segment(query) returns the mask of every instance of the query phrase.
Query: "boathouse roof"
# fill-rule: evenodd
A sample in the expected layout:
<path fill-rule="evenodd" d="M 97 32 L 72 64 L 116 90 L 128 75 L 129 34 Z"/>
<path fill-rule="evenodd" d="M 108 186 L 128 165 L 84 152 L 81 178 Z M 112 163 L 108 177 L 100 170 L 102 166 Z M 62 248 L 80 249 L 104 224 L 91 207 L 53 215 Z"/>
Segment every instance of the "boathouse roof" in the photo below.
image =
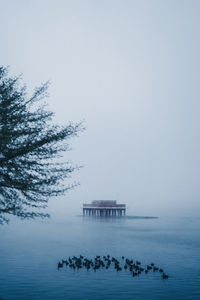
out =
<path fill-rule="evenodd" d="M 89 204 L 83 204 L 83 207 L 100 208 L 115 208 L 124 207 L 127 205 L 123 204 L 117 204 L 117 201 L 115 200 L 94 200 Z"/>

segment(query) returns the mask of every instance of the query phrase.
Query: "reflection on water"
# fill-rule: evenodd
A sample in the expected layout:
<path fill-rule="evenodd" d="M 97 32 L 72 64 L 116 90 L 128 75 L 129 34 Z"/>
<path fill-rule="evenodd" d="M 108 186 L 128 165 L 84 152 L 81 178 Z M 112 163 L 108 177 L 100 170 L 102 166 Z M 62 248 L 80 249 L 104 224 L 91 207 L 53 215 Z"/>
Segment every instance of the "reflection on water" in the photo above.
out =
<path fill-rule="evenodd" d="M 199 271 L 200 261 L 199 257 L 200 245 L 199 236 L 200 220 L 189 218 L 176 219 L 152 218 L 110 218 L 66 217 L 66 220 L 57 220 L 53 219 L 36 221 L 14 221 L 9 225 L 0 227 L 1 242 L 0 247 L 0 298 L 5 299 L 150 299 L 200 299 L 200 275 Z M 114 268 L 107 271 L 103 269 L 98 272 L 84 269 L 78 270 L 65 269 L 57 270 L 57 264 L 60 259 L 75 255 L 75 256 L 94 257 L 98 254 L 102 256 L 109 254 L 118 258 L 124 256 L 140 260 L 145 264 L 153 262 L 163 268 L 170 277 L 166 280 L 161 280 L 160 275 L 154 272 L 144 276 L 131 277 L 127 271 L 117 272 Z"/>
<path fill-rule="evenodd" d="M 152 216 L 113 216 L 109 217 L 103 216 L 87 216 L 79 215 L 76 217 L 81 217 L 83 220 L 88 221 L 95 222 L 93 221 L 106 222 L 118 222 L 128 220 L 135 220 L 152 219 L 158 219 L 158 217 Z"/>
<path fill-rule="evenodd" d="M 82 222 L 88 222 L 92 223 L 96 222 L 105 223 L 116 223 L 120 224 L 125 222 L 126 218 L 124 217 L 108 217 L 92 216 L 77 216 L 81 218 L 82 218 Z"/>

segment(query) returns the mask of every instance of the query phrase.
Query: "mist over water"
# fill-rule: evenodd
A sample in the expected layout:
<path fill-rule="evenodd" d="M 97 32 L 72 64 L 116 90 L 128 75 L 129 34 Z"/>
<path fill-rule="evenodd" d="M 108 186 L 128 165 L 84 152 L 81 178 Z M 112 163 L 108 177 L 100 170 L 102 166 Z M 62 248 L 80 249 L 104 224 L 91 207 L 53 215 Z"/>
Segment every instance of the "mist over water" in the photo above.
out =
<path fill-rule="evenodd" d="M 125 202 L 133 215 L 184 215 L 197 216 L 200 209 L 199 197 L 200 193 L 199 177 L 200 163 L 200 135 L 199 131 L 200 93 L 199 87 L 200 67 L 199 13 L 200 7 L 199 1 L 169 1 L 105 0 L 101 1 L 85 0 L 67 1 L 63 0 L 53 1 L 43 0 L 17 1 L 7 0 L 0 3 L 2 13 L 0 30 L 2 45 L 0 52 L 2 65 L 10 65 L 10 73 L 15 75 L 23 73 L 23 78 L 30 92 L 43 81 L 50 80 L 51 84 L 47 101 L 51 110 L 56 113 L 56 121 L 64 125 L 70 121 L 78 122 L 84 119 L 86 130 L 77 140 L 69 140 L 73 151 L 65 153 L 65 160 L 71 160 L 75 164 L 85 166 L 78 172 L 74 173 L 66 185 L 74 181 L 82 183 L 79 188 L 52 204 L 55 210 L 60 205 L 60 212 L 71 210 L 78 212 L 82 203 L 96 199 L 115 199 L 119 202 Z"/>

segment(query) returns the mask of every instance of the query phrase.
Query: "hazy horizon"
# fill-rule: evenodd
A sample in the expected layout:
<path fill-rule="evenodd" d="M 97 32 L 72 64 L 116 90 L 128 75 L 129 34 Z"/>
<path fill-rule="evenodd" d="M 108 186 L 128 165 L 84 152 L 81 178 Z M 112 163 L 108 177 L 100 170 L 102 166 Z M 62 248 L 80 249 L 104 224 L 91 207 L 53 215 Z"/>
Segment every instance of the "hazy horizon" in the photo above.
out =
<path fill-rule="evenodd" d="M 77 214 L 81 213 L 82 203 L 100 199 L 113 199 L 128 206 L 128 215 L 198 215 L 200 206 L 200 187 L 199 183 L 200 165 L 200 103 L 199 99 L 200 91 L 199 79 L 200 67 L 200 37 L 199 1 L 90 1 L 72 1 L 22 0 L 14 1 L 0 1 L 1 13 L 1 65 L 10 66 L 10 74 L 16 75 L 21 74 L 30 91 L 41 83 L 50 80 L 49 96 L 47 100 L 50 109 L 56 113 L 55 122 L 65 124 L 70 121 L 77 122 L 84 120 L 85 131 L 77 138 L 69 141 L 73 151 L 65 153 L 65 158 L 71 160 L 75 164 L 85 166 L 80 170 L 75 172 L 69 182 L 80 182 L 80 186 L 61 197 L 50 201 L 48 211 L 54 211 L 57 215 L 71 212 Z"/>

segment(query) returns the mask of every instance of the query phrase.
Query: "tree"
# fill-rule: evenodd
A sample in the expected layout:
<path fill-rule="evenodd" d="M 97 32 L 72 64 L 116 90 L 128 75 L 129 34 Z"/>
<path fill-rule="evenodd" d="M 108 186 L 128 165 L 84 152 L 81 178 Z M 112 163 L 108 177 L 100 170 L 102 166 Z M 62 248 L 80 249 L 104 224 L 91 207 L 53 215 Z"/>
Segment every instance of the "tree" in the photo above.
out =
<path fill-rule="evenodd" d="M 0 223 L 9 222 L 9 214 L 15 215 L 21 218 L 26 218 L 45 217 L 49 215 L 38 209 L 46 208 L 49 197 L 63 194 L 66 191 L 74 186 L 65 186 L 64 179 L 70 176 L 76 167 L 72 166 L 69 162 L 59 162 L 63 151 L 69 150 L 68 139 L 77 135 L 82 129 L 80 124 L 70 124 L 64 127 L 51 124 L 53 115 L 54 114 L 46 109 L 46 105 L 41 101 L 47 94 L 48 83 L 42 85 L 36 89 L 31 97 L 27 97 L 26 87 L 19 84 L 20 78 L 18 77 L 12 78 L 8 76 L 8 68 L 0 67 Z"/>

